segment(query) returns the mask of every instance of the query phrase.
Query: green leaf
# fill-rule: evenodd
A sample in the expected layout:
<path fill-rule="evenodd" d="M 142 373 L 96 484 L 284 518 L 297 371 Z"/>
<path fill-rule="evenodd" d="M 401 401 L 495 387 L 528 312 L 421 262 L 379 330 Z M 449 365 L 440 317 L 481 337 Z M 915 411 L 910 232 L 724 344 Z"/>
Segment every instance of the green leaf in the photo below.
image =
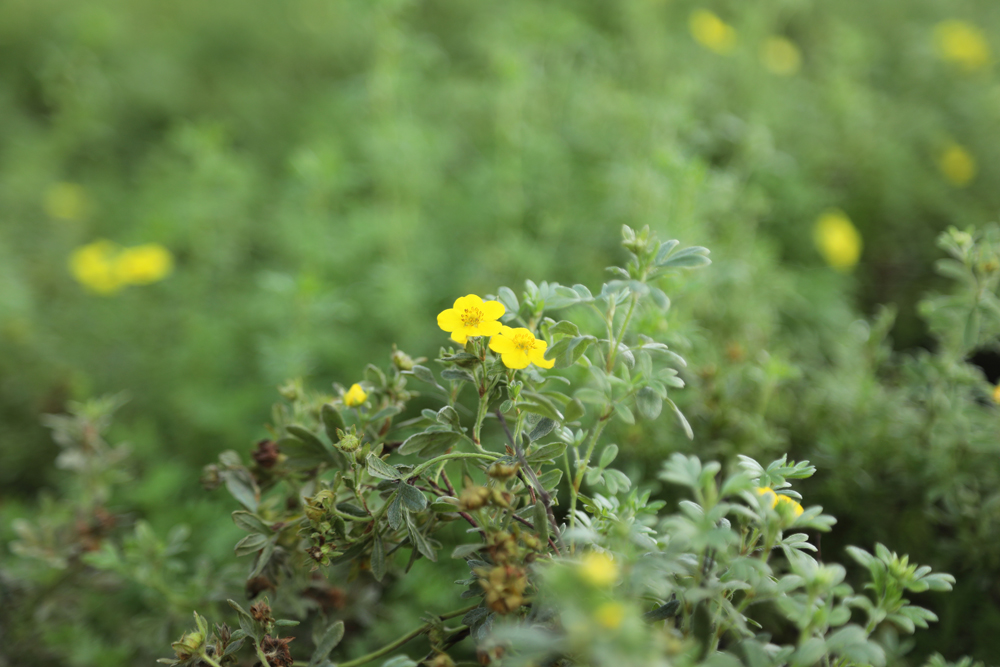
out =
<path fill-rule="evenodd" d="M 549 462 L 561 456 L 568 446 L 565 442 L 556 442 L 541 446 L 528 453 L 526 457 L 529 463 L 535 464 L 545 462 Z"/>
<path fill-rule="evenodd" d="M 408 373 L 413 375 L 417 379 L 443 390 L 436 380 L 431 370 L 424 366 L 420 365 L 414 365 L 412 369 Z"/>
<path fill-rule="evenodd" d="M 346 426 L 342 416 L 338 410 L 331 404 L 327 403 L 322 406 L 321 411 L 321 416 L 325 431 L 327 436 L 331 442 L 337 442 L 339 438 L 337 434 L 337 429 L 345 430 Z"/>
<path fill-rule="evenodd" d="M 617 444 L 609 444 L 603 449 L 599 462 L 599 466 L 601 469 L 605 468 L 613 462 L 619 451 Z"/>
<path fill-rule="evenodd" d="M 313 448 L 317 447 L 321 450 L 325 451 L 327 449 L 320 438 L 309 430 L 299 425 L 290 425 L 285 428 L 289 434 L 308 444 Z"/>
<path fill-rule="evenodd" d="M 549 327 L 549 333 L 552 335 L 561 334 L 575 337 L 580 335 L 579 329 L 577 325 L 571 321 L 563 320 Z"/>
<path fill-rule="evenodd" d="M 653 420 L 657 418 L 662 410 L 663 399 L 649 386 L 641 388 L 636 396 L 636 405 L 639 412 L 642 417 L 648 420 Z"/>
<path fill-rule="evenodd" d="M 427 457 L 443 452 L 454 445 L 461 438 L 461 434 L 453 431 L 427 431 L 413 435 L 400 446 L 398 452 L 402 455 L 417 454 Z"/>
<path fill-rule="evenodd" d="M 360 518 L 368 518 L 370 514 L 360 507 L 348 502 L 341 502 L 336 505 L 336 509 L 341 512 L 348 515 Z"/>
<path fill-rule="evenodd" d="M 280 439 L 277 444 L 280 451 L 288 457 L 287 465 L 297 468 L 313 468 L 323 463 L 330 463 L 332 459 L 327 449 L 321 444 L 313 440 L 307 442 L 295 437 L 289 436 Z"/>
<path fill-rule="evenodd" d="M 481 543 L 476 544 L 462 544 L 455 547 L 452 552 L 451 557 L 457 559 L 462 559 L 487 547 L 486 545 Z"/>
<path fill-rule="evenodd" d="M 475 377 L 469 372 L 460 368 L 447 368 L 441 371 L 441 377 L 448 380 L 475 383 Z"/>
<path fill-rule="evenodd" d="M 543 488 L 549 491 L 554 490 L 558 485 L 562 477 L 562 470 L 555 468 L 538 476 L 538 479 Z"/>
<path fill-rule="evenodd" d="M 264 535 L 271 535 L 273 531 L 264 521 L 254 514 L 244 511 L 237 511 L 232 513 L 232 518 L 235 524 L 244 530 L 253 533 L 258 533 Z"/>
<path fill-rule="evenodd" d="M 534 525 L 537 535 L 543 544 L 548 541 L 549 529 L 549 520 L 546 508 L 540 500 L 535 503 L 533 512 L 534 516 Z"/>
<path fill-rule="evenodd" d="M 249 511 L 255 512 L 258 506 L 259 500 L 259 491 L 255 483 L 249 477 L 249 473 L 244 470 L 235 470 L 227 471 L 224 477 L 226 486 L 231 495 Z"/>
<path fill-rule="evenodd" d="M 510 288 L 503 286 L 498 289 L 497 299 L 505 308 L 505 314 L 516 314 L 519 309 L 519 303 L 516 295 Z"/>
<path fill-rule="evenodd" d="M 382 479 L 391 480 L 399 480 L 403 479 L 403 475 L 395 468 L 378 457 L 374 453 L 370 453 L 366 459 L 366 468 L 369 475 Z"/>
<path fill-rule="evenodd" d="M 547 435 L 558 425 L 557 421 L 547 417 L 543 417 L 532 429 L 528 435 L 528 438 L 532 441 L 539 440 Z"/>
<path fill-rule="evenodd" d="M 376 534 L 374 538 L 370 563 L 372 575 L 377 581 L 381 582 L 387 570 L 386 555 L 384 545 L 381 535 Z"/>
<path fill-rule="evenodd" d="M 246 536 L 235 545 L 234 550 L 236 556 L 241 557 L 259 551 L 269 539 L 263 535 L 258 533 L 254 533 Z"/>
<path fill-rule="evenodd" d="M 262 550 L 257 556 L 254 566 L 247 579 L 252 579 L 260 574 L 271 559 L 275 548 L 277 535 L 265 544 Z"/>
<path fill-rule="evenodd" d="M 309 667 L 317 667 L 324 661 L 328 659 L 331 651 L 340 643 L 344 636 L 345 632 L 344 623 L 341 619 L 330 625 L 317 643 L 316 648 L 309 662 Z"/>
<path fill-rule="evenodd" d="M 624 422 L 631 425 L 635 424 L 635 418 L 630 408 L 622 403 L 618 403 L 614 405 L 615 414 Z"/>
<path fill-rule="evenodd" d="M 686 418 L 675 403 L 670 398 L 665 399 L 665 401 L 670 405 L 681 424 L 688 438 L 693 440 L 693 431 Z"/>
<path fill-rule="evenodd" d="M 393 530 L 397 530 L 401 528 L 403 524 L 403 514 L 402 503 L 400 495 L 397 491 L 392 500 L 387 511 L 387 519 L 390 526 Z"/>
<path fill-rule="evenodd" d="M 437 558 L 436 552 L 433 547 L 427 539 L 418 529 L 413 522 L 411 515 L 407 514 L 405 518 L 408 532 L 412 543 L 421 554 L 432 562 L 436 562 Z"/>
<path fill-rule="evenodd" d="M 563 409 L 565 422 L 572 422 L 577 420 L 585 415 L 586 411 L 582 402 L 577 398 L 572 398 Z"/>
<path fill-rule="evenodd" d="M 402 502 L 408 511 L 415 512 L 419 512 L 424 510 L 428 504 L 425 496 L 420 490 L 404 482 L 400 486 L 399 491 Z"/>

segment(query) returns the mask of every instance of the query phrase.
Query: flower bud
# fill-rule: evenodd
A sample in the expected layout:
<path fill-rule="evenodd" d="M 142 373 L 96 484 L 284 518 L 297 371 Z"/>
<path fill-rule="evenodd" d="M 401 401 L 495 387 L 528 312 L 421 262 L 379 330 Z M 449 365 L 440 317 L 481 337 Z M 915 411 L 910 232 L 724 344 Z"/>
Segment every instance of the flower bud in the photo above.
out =
<path fill-rule="evenodd" d="M 470 486 L 463 489 L 459 499 L 459 508 L 462 510 L 476 510 L 486 505 L 492 495 L 490 489 L 480 486 Z"/>
<path fill-rule="evenodd" d="M 271 440 L 266 439 L 258 441 L 256 449 L 250 454 L 255 461 L 261 468 L 271 468 L 279 461 L 280 453 L 277 444 Z"/>
<path fill-rule="evenodd" d="M 266 601 L 262 600 L 251 606 L 250 611 L 251 617 L 257 622 L 265 624 L 272 622 L 271 609 Z"/>
<path fill-rule="evenodd" d="M 337 448 L 343 452 L 348 453 L 355 452 L 359 447 L 361 443 L 361 439 L 357 434 L 356 429 L 353 425 L 350 430 L 345 432 L 343 429 L 337 429 L 337 435 L 339 439 L 337 443 L 335 443 Z"/>
<path fill-rule="evenodd" d="M 179 660 L 187 660 L 199 654 L 204 647 L 205 641 L 205 635 L 198 631 L 184 634 L 180 640 L 171 644 L 174 650 L 176 655 Z"/>
<path fill-rule="evenodd" d="M 219 487 L 222 482 L 219 467 L 215 464 L 209 464 L 204 467 L 200 478 L 200 482 L 204 489 L 210 491 Z"/>
<path fill-rule="evenodd" d="M 505 481 L 515 476 L 519 470 L 520 464 L 518 463 L 510 464 L 497 461 L 491 464 L 487 470 L 487 475 L 499 481 Z"/>
<path fill-rule="evenodd" d="M 402 351 L 395 348 L 395 345 L 391 354 L 391 359 L 396 368 L 402 371 L 411 371 L 415 364 L 415 361 L 409 355 Z"/>

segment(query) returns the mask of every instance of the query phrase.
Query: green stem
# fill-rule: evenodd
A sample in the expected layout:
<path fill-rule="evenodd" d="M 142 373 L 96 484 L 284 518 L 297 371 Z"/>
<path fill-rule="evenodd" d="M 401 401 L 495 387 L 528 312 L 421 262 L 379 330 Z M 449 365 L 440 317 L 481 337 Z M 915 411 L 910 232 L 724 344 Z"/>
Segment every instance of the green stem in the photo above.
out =
<path fill-rule="evenodd" d="M 599 436 L 612 413 L 612 407 L 609 403 L 602 411 L 602 415 L 593 430 L 582 464 L 577 460 L 577 470 L 575 475 L 570 474 L 571 480 L 570 489 L 570 497 L 569 520 L 571 529 L 575 527 L 575 513 L 580 485 L 588 466 Z M 569 463 L 567 454 L 566 459 L 567 471 L 569 475 Z M 575 545 L 570 544 L 571 551 L 575 551 Z"/>
<path fill-rule="evenodd" d="M 202 652 L 199 657 L 199 659 L 207 663 L 213 667 L 221 667 L 221 665 L 212 658 L 208 656 L 206 652 Z"/>
<path fill-rule="evenodd" d="M 375 651 L 356 659 L 341 663 L 338 663 L 338 667 L 357 667 L 371 661 L 383 656 L 391 652 L 415 638 L 427 632 L 433 626 L 429 623 L 426 623 L 399 638 L 393 642 Z M 480 606 L 480 601 L 469 606 L 438 616 L 438 618 L 443 620 L 463 615 L 468 612 Z"/>
<path fill-rule="evenodd" d="M 499 455 L 493 454 L 488 452 L 474 453 L 454 452 L 439 456 L 424 463 L 419 466 L 410 473 L 409 477 L 416 477 L 422 474 L 428 469 L 440 462 L 455 459 L 484 459 L 492 461 L 498 459 Z"/>
<path fill-rule="evenodd" d="M 614 363 L 618 348 L 624 336 L 638 300 L 638 296 L 633 294 L 630 301 L 630 305 L 625 317 L 620 328 L 618 336 L 613 341 L 609 339 L 609 341 L 612 345 L 612 349 L 609 352 L 606 370 L 610 373 L 614 367 Z"/>

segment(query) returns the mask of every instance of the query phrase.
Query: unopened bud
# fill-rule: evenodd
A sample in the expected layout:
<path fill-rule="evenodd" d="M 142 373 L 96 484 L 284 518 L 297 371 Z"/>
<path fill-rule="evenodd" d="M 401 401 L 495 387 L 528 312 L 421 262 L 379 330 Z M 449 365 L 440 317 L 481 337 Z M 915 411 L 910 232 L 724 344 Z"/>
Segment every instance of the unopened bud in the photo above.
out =
<path fill-rule="evenodd" d="M 271 468 L 279 461 L 280 453 L 277 445 L 274 441 L 265 439 L 258 442 L 256 449 L 250 454 L 255 461 L 261 468 Z"/>
<path fill-rule="evenodd" d="M 516 462 L 512 464 L 505 463 L 497 461 L 490 465 L 487 470 L 487 475 L 494 479 L 501 481 L 505 481 L 515 476 L 520 468 L 520 464 Z"/>
<path fill-rule="evenodd" d="M 209 464 L 204 467 L 200 480 L 201 485 L 207 490 L 211 491 L 219 487 L 222 482 L 219 467 L 215 464 Z"/>
<path fill-rule="evenodd" d="M 353 425 L 350 430 L 345 432 L 343 429 L 337 429 L 337 435 L 339 439 L 335 446 L 345 453 L 350 453 L 356 451 L 359 447 L 361 443 L 361 438 L 357 435 L 356 429 Z"/>
<path fill-rule="evenodd" d="M 179 660 L 187 660 L 197 655 L 199 655 L 204 646 L 205 637 L 203 633 L 197 631 L 184 634 L 180 640 L 171 644 L 174 650 L 176 655 Z"/>
<path fill-rule="evenodd" d="M 402 351 L 395 348 L 395 345 L 391 354 L 392 363 L 400 370 L 405 371 L 412 370 L 416 362 L 409 355 Z"/>
<path fill-rule="evenodd" d="M 486 505 L 492 495 L 490 489 L 480 486 L 470 486 L 463 489 L 459 499 L 459 508 L 462 510 L 476 510 Z"/>

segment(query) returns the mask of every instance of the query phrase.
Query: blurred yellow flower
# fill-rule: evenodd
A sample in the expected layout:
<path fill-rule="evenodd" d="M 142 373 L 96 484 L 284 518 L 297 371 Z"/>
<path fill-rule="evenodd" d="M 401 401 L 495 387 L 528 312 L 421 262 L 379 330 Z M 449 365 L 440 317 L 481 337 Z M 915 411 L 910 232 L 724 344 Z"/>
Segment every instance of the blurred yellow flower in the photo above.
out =
<path fill-rule="evenodd" d="M 513 329 L 503 325 L 498 334 L 492 337 L 489 343 L 489 348 L 494 352 L 500 354 L 503 364 L 507 367 L 513 369 L 522 369 L 533 363 L 539 367 L 549 369 L 553 367 L 554 360 L 545 359 L 544 354 L 547 348 L 548 342 L 536 338 L 528 329 L 522 328 Z"/>
<path fill-rule="evenodd" d="M 780 502 L 790 507 L 795 517 L 802 515 L 804 510 L 801 504 L 789 496 L 776 494 L 770 487 L 759 487 L 756 490 L 759 495 L 766 497 L 766 501 L 769 502 L 771 508 L 776 509 Z"/>
<path fill-rule="evenodd" d="M 995 403 L 1000 404 L 1000 383 L 994 387 L 992 394 L 993 399 Z"/>
<path fill-rule="evenodd" d="M 50 217 L 60 219 L 75 221 L 81 220 L 86 214 L 88 203 L 86 192 L 80 184 L 67 182 L 58 182 L 49 187 L 44 196 L 44 210 Z"/>
<path fill-rule="evenodd" d="M 124 286 L 116 267 L 116 259 L 120 251 L 118 245 L 106 240 L 98 240 L 75 249 L 69 258 L 69 268 L 73 277 L 86 288 L 99 294 L 106 295 L 114 294 Z"/>
<path fill-rule="evenodd" d="M 451 338 L 460 344 L 465 344 L 468 337 L 481 336 L 493 336 L 499 333 L 502 325 L 497 320 L 505 314 L 505 308 L 499 301 L 484 301 L 479 296 L 471 294 L 458 298 L 454 303 L 453 308 L 447 309 L 438 314 L 437 319 L 438 326 L 443 330 L 451 334 Z"/>
<path fill-rule="evenodd" d="M 625 607 L 621 604 L 617 602 L 606 602 L 597 607 L 594 613 L 594 618 L 599 625 L 606 629 L 613 630 L 620 627 L 625 617 Z"/>
<path fill-rule="evenodd" d="M 115 264 L 120 278 L 124 283 L 139 285 L 149 284 L 164 279 L 173 269 L 173 257 L 169 250 L 161 245 L 153 243 L 124 249 L 117 258 Z"/>
<path fill-rule="evenodd" d="M 838 210 L 831 210 L 820 216 L 816 222 L 814 229 L 814 243 L 828 265 L 839 271 L 844 272 L 850 271 L 858 262 L 862 248 L 862 239 L 859 233 L 850 220 L 844 213 Z"/>
<path fill-rule="evenodd" d="M 762 496 L 768 496 L 766 500 L 770 503 L 770 507 L 775 508 L 778 502 L 778 497 L 776 493 L 769 487 L 760 487 L 756 489 L 757 493 Z"/>
<path fill-rule="evenodd" d="M 726 23 L 717 15 L 709 10 L 699 9 L 691 13 L 689 19 L 689 30 L 694 39 L 703 46 L 719 54 L 726 54 L 731 52 L 736 44 L 736 33 L 733 27 Z"/>
<path fill-rule="evenodd" d="M 367 399 L 368 395 L 358 383 L 354 383 L 344 395 L 343 398 L 344 404 L 349 407 L 356 407 L 362 405 Z"/>
<path fill-rule="evenodd" d="M 967 71 L 974 71 L 985 67 L 991 63 L 991 50 L 984 34 L 975 26 L 960 20 L 947 20 L 937 24 L 934 29 L 934 43 L 940 57 L 944 60 L 959 66 Z"/>
<path fill-rule="evenodd" d="M 762 63 L 771 73 L 781 76 L 788 76 L 797 73 L 801 66 L 801 52 L 795 43 L 783 37 L 771 36 L 766 39 L 762 45 L 760 53 L 760 59 Z"/>
<path fill-rule="evenodd" d="M 590 584 L 600 587 L 607 587 L 611 585 L 617 580 L 619 572 L 618 567 L 611 557 L 604 553 L 592 551 L 583 556 L 579 570 L 581 577 Z"/>
<path fill-rule="evenodd" d="M 938 166 L 941 173 L 948 182 L 957 187 L 965 187 L 973 180 L 977 172 L 977 164 L 975 159 L 967 149 L 957 143 L 949 143 L 939 155 Z"/>

